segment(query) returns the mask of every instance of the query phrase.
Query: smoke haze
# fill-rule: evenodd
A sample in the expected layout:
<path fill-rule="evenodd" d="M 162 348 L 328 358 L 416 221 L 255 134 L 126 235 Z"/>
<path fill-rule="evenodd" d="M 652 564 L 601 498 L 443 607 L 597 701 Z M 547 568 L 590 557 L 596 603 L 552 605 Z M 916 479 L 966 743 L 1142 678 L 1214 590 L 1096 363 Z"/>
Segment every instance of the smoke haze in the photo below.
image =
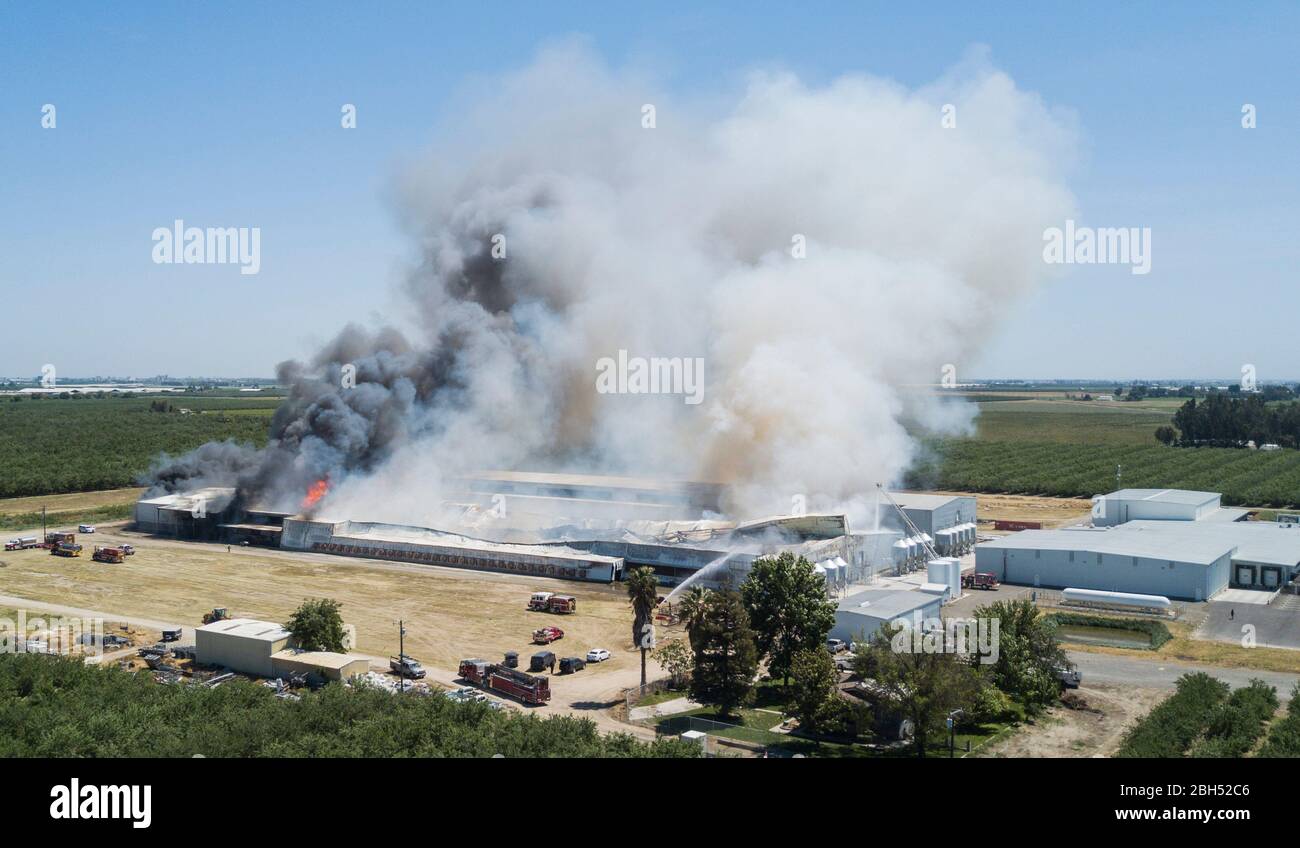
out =
<path fill-rule="evenodd" d="M 948 363 L 957 371 L 987 337 L 1001 311 L 1043 281 L 1042 233 L 1074 212 L 1064 178 L 1075 144 L 1070 124 L 975 54 L 933 85 L 914 90 L 869 76 L 848 76 L 814 87 L 785 72 L 754 73 L 734 97 L 692 101 L 669 95 L 647 76 L 609 68 L 578 44 L 544 51 L 532 66 L 478 89 L 424 163 L 402 175 L 398 204 L 422 257 L 404 284 L 411 311 L 377 332 L 349 326 L 310 362 L 281 364 L 278 378 L 291 388 L 263 452 L 213 445 L 154 469 L 157 487 L 173 491 L 193 482 L 239 484 L 258 502 L 294 510 L 314 480 L 330 480 L 321 512 L 356 519 L 433 524 L 446 478 L 475 469 L 574 470 L 708 480 L 732 484 L 729 511 L 741 517 L 788 512 L 796 494 L 812 509 L 856 508 L 879 482 L 897 482 L 916 451 L 903 420 L 943 433 L 970 427 L 973 406 L 942 402 L 931 390 Z M 598 394 L 597 362 L 622 350 L 639 357 L 703 357 L 703 403 L 689 406 L 680 395 Z M 946 103 L 956 105 L 956 127 L 940 125 Z M 654 104 L 655 128 L 642 127 L 643 104 Z M 504 236 L 504 259 L 491 255 L 496 235 Z M 355 366 L 355 387 L 343 387 L 347 364 Z"/>

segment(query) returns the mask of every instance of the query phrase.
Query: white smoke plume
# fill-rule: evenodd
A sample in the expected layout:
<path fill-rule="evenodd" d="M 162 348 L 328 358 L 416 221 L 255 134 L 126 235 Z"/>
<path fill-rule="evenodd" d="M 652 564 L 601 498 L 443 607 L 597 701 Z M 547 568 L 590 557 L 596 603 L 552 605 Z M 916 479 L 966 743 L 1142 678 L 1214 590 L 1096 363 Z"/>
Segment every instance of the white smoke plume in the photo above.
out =
<path fill-rule="evenodd" d="M 914 89 L 860 74 L 813 87 L 784 72 L 754 73 L 736 96 L 693 99 L 664 91 L 648 76 L 610 68 L 581 46 L 566 45 L 543 52 L 532 66 L 478 89 L 422 166 L 402 176 L 401 205 L 424 257 L 405 285 L 412 307 L 400 333 L 350 331 L 309 365 L 281 367 L 294 393 L 281 411 L 252 486 L 265 498 L 294 499 L 322 475 L 332 482 L 324 511 L 353 518 L 432 524 L 445 478 L 472 469 L 577 470 L 705 480 L 732 484 L 729 511 L 740 517 L 787 512 L 797 494 L 814 510 L 860 503 L 878 482 L 897 482 L 916 450 L 903 420 L 941 431 L 970 422 L 928 391 L 948 363 L 961 371 L 1007 307 L 1043 279 L 1042 231 L 1072 215 L 1073 200 L 1063 182 L 1075 140 L 1069 123 L 976 55 L 930 86 Z M 597 362 L 622 350 L 643 357 L 702 357 L 704 365 L 703 403 L 688 405 L 681 396 L 597 393 Z M 357 365 L 357 388 L 338 389 L 337 370 L 348 361 Z M 956 127 L 943 127 L 944 104 L 956 105 Z M 654 105 L 655 127 L 643 127 L 644 104 Z M 491 255 L 496 235 L 504 236 L 504 259 Z"/>

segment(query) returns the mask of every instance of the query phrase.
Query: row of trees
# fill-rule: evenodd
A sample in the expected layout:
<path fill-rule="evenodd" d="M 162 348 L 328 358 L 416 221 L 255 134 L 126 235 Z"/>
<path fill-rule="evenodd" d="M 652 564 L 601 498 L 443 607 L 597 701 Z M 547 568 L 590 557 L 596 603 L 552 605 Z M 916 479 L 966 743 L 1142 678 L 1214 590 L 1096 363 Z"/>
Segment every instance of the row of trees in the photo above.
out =
<path fill-rule="evenodd" d="M 1290 448 L 1300 447 L 1300 403 L 1269 404 L 1262 396 L 1233 397 L 1219 392 L 1199 401 L 1194 398 L 1183 404 L 1173 416 L 1172 427 L 1162 426 L 1156 430 L 1156 439 L 1166 445 L 1190 446 L 1241 447 L 1251 440 L 1257 445 L 1271 443 Z"/>
<path fill-rule="evenodd" d="M 699 756 L 697 747 L 672 739 L 646 744 L 629 735 L 599 733 L 593 721 L 566 716 L 542 718 L 513 710 L 497 711 L 480 704 L 454 702 L 446 698 L 394 694 L 374 687 L 349 687 L 333 683 L 296 701 L 276 698 L 266 687 L 238 679 L 216 688 L 156 684 L 148 674 L 84 664 L 80 659 L 31 654 L 0 654 L 0 758 L 19 757 L 422 757 L 585 757 L 626 758 Z"/>
<path fill-rule="evenodd" d="M 214 414 L 176 415 L 152 414 L 149 398 L 124 397 L 100 399 L 86 398 L 76 402 L 0 403 L 0 498 L 117 488 L 136 485 L 160 454 L 181 455 L 209 441 L 228 439 L 260 446 L 266 443 L 276 398 L 194 398 L 185 404 L 196 411 L 212 410 Z"/>

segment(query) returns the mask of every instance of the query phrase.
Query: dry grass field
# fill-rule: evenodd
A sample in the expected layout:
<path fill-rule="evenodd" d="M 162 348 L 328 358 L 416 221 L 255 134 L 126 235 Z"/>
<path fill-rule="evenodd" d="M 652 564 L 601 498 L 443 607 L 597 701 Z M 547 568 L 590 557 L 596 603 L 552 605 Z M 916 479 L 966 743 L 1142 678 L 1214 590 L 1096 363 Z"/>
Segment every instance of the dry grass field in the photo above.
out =
<path fill-rule="evenodd" d="M 227 606 L 232 615 L 283 622 L 306 597 L 329 597 L 341 602 L 344 620 L 357 628 L 357 651 L 381 657 L 398 652 L 398 620 L 406 621 L 406 651 L 435 669 L 454 670 L 462 657 L 500 658 L 505 650 L 517 650 L 525 658 L 537 649 L 529 644 L 531 631 L 545 624 L 559 625 L 567 635 L 552 647 L 558 656 L 583 655 L 593 646 L 610 649 L 613 659 L 580 673 L 584 679 L 612 677 L 614 672 L 639 669 L 639 656 L 631 644 L 631 611 L 621 587 L 587 584 L 285 551 L 162 540 L 125 531 L 117 525 L 78 539 L 87 546 L 82 558 L 57 558 L 42 550 L 0 552 L 0 595 L 91 610 L 99 613 L 194 626 L 211 607 Z M 577 615 L 557 616 L 524 610 L 530 592 L 541 589 L 572 594 L 580 599 Z M 124 541 L 134 544 L 139 552 L 120 565 L 101 564 L 89 558 L 93 545 Z"/>

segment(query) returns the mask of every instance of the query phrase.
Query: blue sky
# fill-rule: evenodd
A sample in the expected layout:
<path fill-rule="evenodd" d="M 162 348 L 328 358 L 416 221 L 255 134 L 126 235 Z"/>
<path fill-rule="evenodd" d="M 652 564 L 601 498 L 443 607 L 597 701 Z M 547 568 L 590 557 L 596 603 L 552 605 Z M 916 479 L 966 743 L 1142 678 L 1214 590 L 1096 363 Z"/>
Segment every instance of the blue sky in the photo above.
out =
<path fill-rule="evenodd" d="M 1263 380 L 1300 378 L 1295 328 L 1300 219 L 1299 4 L 940 4 L 916 13 L 881 4 L 637 4 L 532 2 L 492 4 L 380 4 L 134 6 L 6 4 L 0 11 L 0 337 L 0 375 L 34 375 L 49 361 L 63 374 L 270 374 L 281 359 L 305 355 L 349 320 L 381 317 L 401 307 L 392 290 L 412 252 L 388 199 L 396 174 L 428 151 L 439 129 L 455 123 L 454 98 L 467 84 L 524 66 L 545 43 L 579 34 L 612 65 L 647 64 L 663 71 L 671 89 L 704 93 L 731 89 L 754 67 L 783 66 L 812 84 L 862 71 L 913 86 L 933 81 L 975 45 L 987 45 L 992 63 L 1051 105 L 1075 113 L 1083 143 L 1083 159 L 1067 169 L 1083 225 L 1152 227 L 1154 268 L 1144 277 L 1115 266 L 1071 270 L 1022 303 L 1007 305 L 1006 319 L 982 357 L 961 375 L 1047 377 L 1234 376 L 1250 362 Z M 232 267 L 155 265 L 149 233 L 179 217 L 195 223 L 262 227 L 262 272 L 242 277 Z M 358 104 L 358 130 L 339 130 L 342 103 Z M 1258 128 L 1241 129 L 1242 103 L 1258 107 Z M 41 106 L 56 105 L 58 129 L 41 128 Z"/>

